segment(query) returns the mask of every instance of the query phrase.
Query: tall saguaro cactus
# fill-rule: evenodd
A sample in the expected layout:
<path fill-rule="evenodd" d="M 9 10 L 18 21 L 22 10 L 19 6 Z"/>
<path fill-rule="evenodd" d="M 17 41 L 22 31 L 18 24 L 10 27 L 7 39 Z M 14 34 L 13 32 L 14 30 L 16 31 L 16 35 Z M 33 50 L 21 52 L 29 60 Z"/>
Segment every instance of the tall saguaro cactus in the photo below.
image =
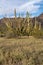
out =
<path fill-rule="evenodd" d="M 27 10 L 26 14 L 26 18 L 29 18 L 30 16 L 29 12 Z"/>
<path fill-rule="evenodd" d="M 27 23 L 27 32 L 29 35 L 32 29 L 32 21 L 30 21 L 30 15 L 27 11 L 26 15 Z"/>
<path fill-rule="evenodd" d="M 14 9 L 14 15 L 16 18 L 16 9 Z"/>

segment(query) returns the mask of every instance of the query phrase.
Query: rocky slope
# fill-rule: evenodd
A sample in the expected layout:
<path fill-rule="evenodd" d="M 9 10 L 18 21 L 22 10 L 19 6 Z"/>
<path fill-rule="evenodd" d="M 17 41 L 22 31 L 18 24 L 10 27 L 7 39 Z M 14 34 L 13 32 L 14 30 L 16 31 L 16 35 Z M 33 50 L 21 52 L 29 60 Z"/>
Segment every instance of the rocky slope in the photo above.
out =
<path fill-rule="evenodd" d="M 0 29 L 2 29 L 2 27 L 5 31 L 6 26 L 7 28 L 6 24 L 12 25 L 10 26 L 14 25 L 12 26 L 15 27 L 15 25 L 19 27 L 21 26 L 19 26 L 20 22 L 21 24 L 27 21 L 26 20 L 25 18 L 2 18 L 4 19 L 0 19 Z M 36 18 L 36 19 L 39 23 L 40 21 L 43 28 L 43 26 L 43 13 L 41 14 L 37 17 Z M 35 21 L 35 17 L 33 18 L 31 18 L 31 20 L 33 23 L 33 25 Z M 9 24 L 9 23 L 10 23 L 11 24 Z"/>

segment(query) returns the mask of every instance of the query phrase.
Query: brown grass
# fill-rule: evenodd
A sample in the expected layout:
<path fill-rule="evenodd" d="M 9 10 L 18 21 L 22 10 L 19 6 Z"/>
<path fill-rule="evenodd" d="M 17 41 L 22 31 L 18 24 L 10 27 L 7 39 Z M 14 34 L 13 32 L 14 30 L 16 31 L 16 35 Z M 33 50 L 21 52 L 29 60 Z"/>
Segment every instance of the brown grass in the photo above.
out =
<path fill-rule="evenodd" d="M 0 65 L 43 65 L 43 39 L 35 39 L 34 37 L 30 37 L 26 39 L 17 39 L 11 38 L 13 39 L 0 38 Z"/>

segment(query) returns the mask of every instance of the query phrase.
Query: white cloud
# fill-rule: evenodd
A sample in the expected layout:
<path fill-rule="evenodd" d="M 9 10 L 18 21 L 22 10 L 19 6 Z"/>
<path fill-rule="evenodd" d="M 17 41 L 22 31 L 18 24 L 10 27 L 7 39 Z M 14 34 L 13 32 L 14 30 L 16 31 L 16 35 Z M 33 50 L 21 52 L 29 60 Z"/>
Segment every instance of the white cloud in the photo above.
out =
<path fill-rule="evenodd" d="M 39 3 L 43 0 L 28 0 L 30 1 L 25 0 L 25 2 L 22 0 L 18 1 L 20 0 L 0 0 L 0 15 L 8 14 L 7 15 L 14 13 L 14 8 L 18 9 L 17 10 L 17 14 L 19 12 L 24 12 L 29 11 L 29 13 L 33 13 L 34 11 L 34 13 L 38 11 L 40 7 L 40 5 L 34 5 L 35 3 Z"/>
<path fill-rule="evenodd" d="M 30 0 L 30 1 L 24 4 L 22 4 L 19 8 L 18 6 L 18 11 L 21 12 L 25 11 L 26 13 L 26 11 L 33 12 L 37 12 L 40 6 L 41 5 L 35 5 L 33 4 L 38 3 L 42 0 Z"/>

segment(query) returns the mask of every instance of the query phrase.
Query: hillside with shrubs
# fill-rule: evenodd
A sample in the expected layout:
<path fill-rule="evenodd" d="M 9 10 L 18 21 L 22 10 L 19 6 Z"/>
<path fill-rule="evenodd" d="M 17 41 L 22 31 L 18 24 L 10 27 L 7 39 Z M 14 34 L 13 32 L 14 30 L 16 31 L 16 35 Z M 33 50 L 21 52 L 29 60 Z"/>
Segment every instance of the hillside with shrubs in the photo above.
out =
<path fill-rule="evenodd" d="M 27 17 L 23 18 L 19 16 L 20 17 L 16 17 L 16 11 L 15 13 L 15 17 L 13 18 L 9 18 L 5 17 L 1 19 L 0 20 L 0 37 L 5 37 L 10 38 L 15 37 L 28 36 L 33 36 L 39 38 L 43 38 L 43 14 L 40 15 L 40 16 L 32 18 L 29 17 L 29 13 L 27 11 L 26 16 Z"/>
<path fill-rule="evenodd" d="M 16 15 L 16 9 L 15 11 L 15 15 L 14 16 L 16 17 L 12 18 L 8 18 L 5 16 L 4 18 L 0 19 L 0 65 L 43 65 L 43 14 L 42 14 L 37 17 L 31 18 L 28 12 L 26 13 L 26 17 L 24 18 L 20 16 L 20 13 L 18 18 Z"/>

